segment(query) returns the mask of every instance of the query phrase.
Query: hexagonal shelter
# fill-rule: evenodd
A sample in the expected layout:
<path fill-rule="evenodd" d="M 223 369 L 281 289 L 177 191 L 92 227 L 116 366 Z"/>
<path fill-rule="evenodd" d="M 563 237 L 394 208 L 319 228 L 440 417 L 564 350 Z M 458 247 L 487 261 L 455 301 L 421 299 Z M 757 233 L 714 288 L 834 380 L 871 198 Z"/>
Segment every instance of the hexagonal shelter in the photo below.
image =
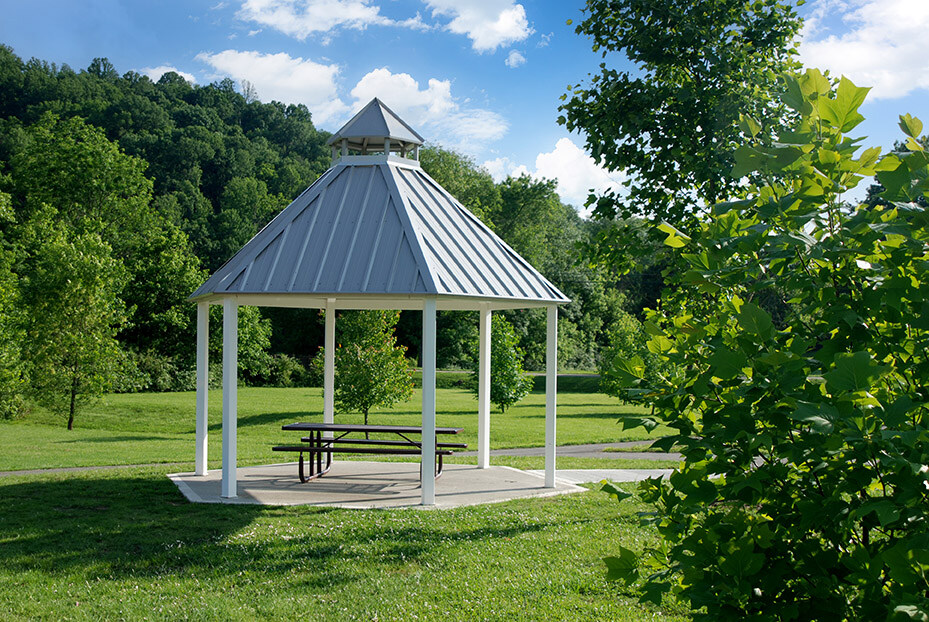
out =
<path fill-rule="evenodd" d="M 236 441 L 237 307 L 243 305 L 325 309 L 324 423 L 333 423 L 335 311 L 339 309 L 408 309 L 423 310 L 422 504 L 433 505 L 435 492 L 434 470 L 436 313 L 440 310 L 475 310 L 480 312 L 480 377 L 478 402 L 479 468 L 489 465 L 490 320 L 493 310 L 536 307 L 548 308 L 545 486 L 555 486 L 555 458 L 557 306 L 569 300 L 555 287 L 422 170 L 417 157 L 422 138 L 378 99 L 372 100 L 330 139 L 334 164 L 218 270 L 190 298 L 198 303 L 196 474 L 206 474 L 206 448 L 208 304 L 223 304 L 223 450 L 222 497 L 236 497 Z"/>

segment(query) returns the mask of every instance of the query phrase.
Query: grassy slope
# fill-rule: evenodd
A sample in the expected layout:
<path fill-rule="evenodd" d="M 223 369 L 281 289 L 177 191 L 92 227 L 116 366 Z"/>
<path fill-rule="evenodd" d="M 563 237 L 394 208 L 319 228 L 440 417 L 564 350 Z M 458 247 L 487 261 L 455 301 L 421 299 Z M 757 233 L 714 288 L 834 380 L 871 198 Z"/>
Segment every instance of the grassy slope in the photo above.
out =
<path fill-rule="evenodd" d="M 0 479 L 0 497 L 5 501 L 0 517 L 0 619 L 293 619 L 306 616 L 331 620 L 370 619 L 485 620 L 683 620 L 687 617 L 675 609 L 638 605 L 635 593 L 619 584 L 606 582 L 601 557 L 619 544 L 636 550 L 655 537 L 652 531 L 638 527 L 635 512 L 643 508 L 630 501 L 619 505 L 597 492 L 444 511 L 367 511 L 188 504 L 165 476 L 168 467 Z"/>
<path fill-rule="evenodd" d="M 4 449 L 0 454 L 0 471 L 49 467 L 176 462 L 192 463 L 195 419 L 195 394 L 181 393 L 110 395 L 78 416 L 73 432 L 66 431 L 63 419 L 39 410 L 16 422 L 0 422 L 0 434 Z M 240 464 L 287 461 L 291 458 L 269 451 L 272 444 L 297 440 L 296 434 L 281 432 L 280 425 L 295 421 L 321 421 L 322 397 L 320 388 L 243 388 L 239 389 L 238 452 Z M 636 408 L 620 404 L 616 399 L 597 393 L 558 392 L 558 444 L 576 444 L 648 438 L 642 429 L 623 431 L 617 421 L 623 417 L 641 413 Z M 544 393 L 535 391 L 505 413 L 491 412 L 491 448 L 543 446 L 544 442 Z M 461 388 L 438 389 L 437 422 L 440 426 L 463 427 L 462 441 L 476 449 L 477 439 L 476 401 L 471 393 Z M 372 413 L 370 423 L 419 425 L 421 396 L 418 390 L 410 402 Z M 221 391 L 210 392 L 210 465 L 218 465 L 221 447 Z M 362 422 L 359 415 L 337 415 L 337 422 Z M 595 466 L 621 466 L 614 461 L 603 461 Z M 582 468 L 562 461 L 558 466 Z"/>

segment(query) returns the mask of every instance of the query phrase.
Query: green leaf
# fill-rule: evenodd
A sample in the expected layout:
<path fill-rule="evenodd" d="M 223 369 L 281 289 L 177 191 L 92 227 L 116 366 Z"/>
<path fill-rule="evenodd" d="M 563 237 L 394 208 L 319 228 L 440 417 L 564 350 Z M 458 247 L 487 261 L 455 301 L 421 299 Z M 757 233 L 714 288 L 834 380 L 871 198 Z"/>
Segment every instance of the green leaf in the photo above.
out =
<path fill-rule="evenodd" d="M 766 155 L 760 152 L 756 149 L 747 145 L 741 145 L 734 151 L 734 164 L 731 173 L 732 177 L 737 178 L 741 178 L 753 172 L 763 169 L 768 159 Z"/>
<path fill-rule="evenodd" d="M 832 422 L 824 415 L 828 414 L 824 410 L 825 405 L 811 402 L 799 401 L 796 409 L 791 415 L 792 419 L 809 425 L 812 432 L 823 434 L 827 434 L 832 432 L 834 427 Z"/>
<path fill-rule="evenodd" d="M 622 501 L 633 496 L 633 495 L 618 488 L 612 483 L 604 480 L 600 491 L 607 493 L 611 497 L 618 501 Z"/>
<path fill-rule="evenodd" d="M 746 134 L 753 138 L 761 131 L 761 126 L 757 121 L 749 116 L 743 114 L 740 117 L 739 128 Z"/>
<path fill-rule="evenodd" d="M 607 580 L 621 580 L 628 584 L 634 582 L 638 576 L 638 557 L 632 550 L 619 546 L 619 556 L 603 558 L 608 570 L 607 575 Z"/>
<path fill-rule="evenodd" d="M 751 302 L 747 302 L 742 304 L 738 317 L 739 326 L 746 332 L 760 337 L 764 340 L 770 339 L 774 333 L 774 326 L 770 315 L 763 309 Z"/>
<path fill-rule="evenodd" d="M 742 368 L 746 366 L 747 358 L 740 352 L 734 351 L 724 347 L 720 347 L 713 353 L 707 361 L 710 367 L 710 371 L 714 376 L 723 380 L 727 380 L 735 377 L 742 373 Z"/>
<path fill-rule="evenodd" d="M 752 543 L 739 542 L 744 546 L 734 546 L 730 552 L 724 553 L 720 565 L 720 569 L 737 579 L 754 575 L 760 571 L 764 562 L 765 556 L 761 553 L 754 553 Z"/>
<path fill-rule="evenodd" d="M 908 619 L 918 622 L 929 622 L 929 608 L 922 607 L 917 605 L 898 605 L 893 610 L 895 614 L 899 614 L 906 617 Z"/>
<path fill-rule="evenodd" d="M 796 76 L 789 74 L 784 77 L 786 89 L 781 95 L 781 101 L 788 106 L 798 112 L 804 115 L 810 114 L 813 109 L 812 105 L 808 98 L 804 93 L 802 88 Z"/>
<path fill-rule="evenodd" d="M 824 101 L 828 103 L 823 107 L 829 109 L 834 126 L 844 133 L 849 131 L 861 123 L 865 119 L 858 111 L 870 89 L 866 87 L 857 87 L 849 80 L 843 76 L 836 90 L 835 99 Z"/>
<path fill-rule="evenodd" d="M 867 352 L 861 351 L 850 354 L 841 354 L 837 356 L 833 370 L 824 375 L 827 389 L 833 393 L 868 391 L 873 387 L 876 381 L 890 369 L 885 366 L 879 366 L 872 361 L 871 355 Z"/>
<path fill-rule="evenodd" d="M 664 241 L 665 244 L 674 248 L 679 248 L 684 246 L 690 241 L 689 237 L 671 225 L 666 222 L 663 222 L 657 226 L 659 230 L 667 234 L 668 236 Z"/>
<path fill-rule="evenodd" d="M 899 126 L 904 133 L 911 138 L 918 139 L 922 132 L 923 126 L 922 122 L 917 118 L 913 117 L 908 113 L 899 117 L 900 121 Z"/>

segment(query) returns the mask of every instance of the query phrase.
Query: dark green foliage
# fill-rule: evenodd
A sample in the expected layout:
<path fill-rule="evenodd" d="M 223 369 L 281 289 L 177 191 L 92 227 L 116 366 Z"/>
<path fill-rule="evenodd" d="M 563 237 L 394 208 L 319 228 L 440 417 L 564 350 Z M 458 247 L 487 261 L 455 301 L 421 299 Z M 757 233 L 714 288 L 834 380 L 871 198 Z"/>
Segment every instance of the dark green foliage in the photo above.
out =
<path fill-rule="evenodd" d="M 335 353 L 335 404 L 347 412 L 361 412 L 367 425 L 369 411 L 379 407 L 388 407 L 396 403 L 410 399 L 413 390 L 412 365 L 405 355 L 406 347 L 396 345 L 394 330 L 399 318 L 399 311 L 385 311 L 374 310 L 345 312 L 337 322 L 339 345 Z"/>
<path fill-rule="evenodd" d="M 609 345 L 603 352 L 599 368 L 601 389 L 604 393 L 618 397 L 625 397 L 626 383 L 631 368 L 637 376 L 651 378 L 666 372 L 664 363 L 658 355 L 649 349 L 649 337 L 643 324 L 630 314 L 620 311 L 610 327 L 609 334 Z"/>
<path fill-rule="evenodd" d="M 494 313 L 491 320 L 490 389 L 490 402 L 505 412 L 507 408 L 518 402 L 532 390 L 533 384 L 532 380 L 523 370 L 522 364 L 523 354 L 518 345 L 518 337 L 512 326 L 502 315 Z M 470 388 L 477 397 L 479 388 L 479 362 L 476 358 L 472 368 L 472 377 L 470 383 Z M 478 351 L 480 345 L 475 342 L 474 351 Z"/>
<path fill-rule="evenodd" d="M 78 116 L 104 131 L 109 140 L 117 142 L 124 151 L 148 162 L 147 173 L 154 182 L 155 206 L 189 236 L 191 246 L 206 268 L 212 271 L 227 259 L 231 248 L 224 235 L 246 240 L 329 166 L 325 137 L 313 127 L 309 111 L 302 105 L 248 103 L 229 80 L 204 86 L 192 86 L 177 74 L 167 73 L 156 83 L 132 71 L 121 76 L 107 59 L 97 59 L 82 73 L 36 60 L 24 62 L 8 47 L 0 45 L 0 85 L 5 96 L 0 101 L 0 120 L 15 120 L 22 126 L 32 125 L 46 112 L 54 112 L 64 119 Z M 236 218 L 222 212 L 253 198 L 256 202 Z M 7 140 L 0 140 L 0 160 L 7 160 L 10 154 L 5 152 Z"/>
<path fill-rule="evenodd" d="M 654 407 L 656 416 L 643 424 L 664 423 L 676 431 L 660 444 L 680 446 L 685 463 L 667 482 L 645 481 L 638 493 L 657 510 L 652 518 L 666 542 L 637 558 L 624 548 L 608 564 L 614 577 L 647 579 L 646 598 L 656 599 L 669 590 L 701 609 L 698 619 L 848 620 L 925 619 L 929 616 L 929 472 L 929 391 L 929 332 L 925 259 L 929 254 L 929 218 L 915 200 L 929 191 L 929 157 L 919 141 L 923 124 L 907 115 L 900 119 L 908 151 L 880 157 L 880 148 L 864 149 L 847 136 L 863 119 L 858 110 L 867 92 L 843 78 L 835 87 L 817 71 L 786 79 L 783 100 L 801 119 L 772 146 L 748 143 L 735 151 L 735 174 L 760 173 L 769 181 L 752 188 L 744 200 L 720 204 L 687 236 L 667 226 L 663 231 L 689 269 L 677 279 L 663 314 L 653 312 L 650 347 L 676 366 L 670 377 L 650 376 L 631 366 L 624 379 L 628 398 Z M 841 200 L 844 193 L 875 172 L 884 189 L 884 205 L 852 207 Z M 775 292 L 783 299 L 785 317 L 775 319 L 757 301 Z"/>
<path fill-rule="evenodd" d="M 0 248 L 0 419 L 8 419 L 20 414 L 24 405 L 22 396 L 27 388 L 22 350 L 24 344 L 23 313 L 20 301 L 20 290 L 17 275 L 12 271 L 13 253 Z M 0 203 L 4 195 L 0 192 Z"/>
<path fill-rule="evenodd" d="M 793 47 L 801 22 L 789 0 L 588 0 L 584 18 L 575 31 L 592 39 L 594 51 L 602 52 L 604 61 L 588 85 L 575 85 L 566 96 L 559 121 L 570 130 L 579 130 L 587 135 L 586 150 L 610 171 L 624 171 L 630 176 L 626 191 L 592 198 L 596 216 L 603 218 L 645 216 L 680 221 L 696 209 L 726 199 L 739 182 L 729 176 L 734 148 L 745 136 L 738 123 L 743 113 L 758 120 L 768 129 L 783 116 L 783 106 L 774 105 L 777 74 L 793 66 Z M 618 71 L 610 66 L 610 56 L 622 52 L 635 66 L 636 72 Z"/>

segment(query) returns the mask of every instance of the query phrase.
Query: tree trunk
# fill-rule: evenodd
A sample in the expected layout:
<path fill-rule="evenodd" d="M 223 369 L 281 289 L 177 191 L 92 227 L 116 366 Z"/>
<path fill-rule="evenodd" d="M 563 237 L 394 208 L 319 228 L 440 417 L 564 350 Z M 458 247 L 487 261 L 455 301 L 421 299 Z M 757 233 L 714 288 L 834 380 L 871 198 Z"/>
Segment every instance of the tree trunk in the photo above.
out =
<path fill-rule="evenodd" d="M 73 423 L 75 415 L 76 402 L 77 386 L 77 377 L 73 375 L 70 396 L 70 402 L 69 417 L 67 427 L 68 430 L 73 430 Z"/>
<path fill-rule="evenodd" d="M 368 411 L 366 408 L 363 412 L 364 416 L 364 423 L 367 427 L 368 423 Z M 369 435 L 368 431 L 365 431 L 365 435 L 366 441 L 369 437 Z"/>

